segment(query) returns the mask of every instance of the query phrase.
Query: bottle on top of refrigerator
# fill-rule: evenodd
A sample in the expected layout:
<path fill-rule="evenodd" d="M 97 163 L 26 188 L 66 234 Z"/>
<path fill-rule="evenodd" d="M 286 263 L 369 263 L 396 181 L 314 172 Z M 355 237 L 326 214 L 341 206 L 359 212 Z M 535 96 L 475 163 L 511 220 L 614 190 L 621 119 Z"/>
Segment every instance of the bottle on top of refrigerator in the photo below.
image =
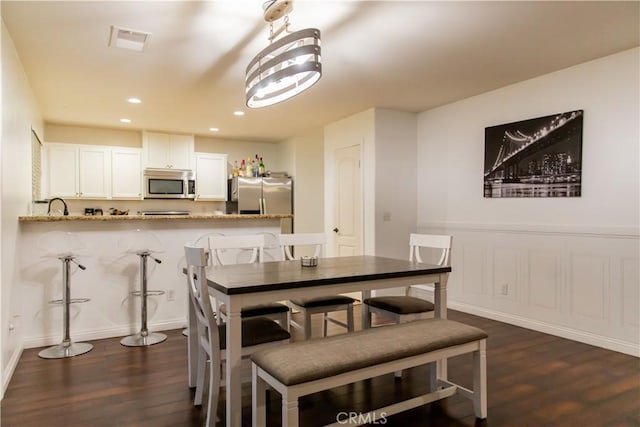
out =
<path fill-rule="evenodd" d="M 265 165 L 264 165 L 262 157 L 260 157 L 259 160 L 259 176 L 263 177 L 264 175 L 265 177 Z"/>
<path fill-rule="evenodd" d="M 246 160 L 242 159 L 241 164 L 239 171 L 239 176 L 242 177 L 246 176 L 246 170 L 245 161 Z"/>
<path fill-rule="evenodd" d="M 258 155 L 256 154 L 254 159 L 252 160 L 253 172 L 253 176 L 255 177 L 259 177 L 259 168 Z"/>
<path fill-rule="evenodd" d="M 232 176 L 234 177 L 238 177 L 239 175 L 239 169 L 237 160 L 235 160 L 234 163 L 232 171 Z"/>
<path fill-rule="evenodd" d="M 251 158 L 249 157 L 246 163 L 246 171 L 245 176 L 250 177 L 254 176 L 253 175 L 253 166 L 251 160 Z"/>

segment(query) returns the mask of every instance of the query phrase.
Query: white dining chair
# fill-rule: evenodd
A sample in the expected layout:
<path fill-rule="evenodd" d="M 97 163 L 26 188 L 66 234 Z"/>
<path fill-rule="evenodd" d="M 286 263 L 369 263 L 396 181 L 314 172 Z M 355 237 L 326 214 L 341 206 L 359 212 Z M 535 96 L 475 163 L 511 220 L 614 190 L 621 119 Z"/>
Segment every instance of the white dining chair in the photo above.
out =
<path fill-rule="evenodd" d="M 211 261 L 213 265 L 227 265 L 245 263 L 263 262 L 264 254 L 265 235 L 261 234 L 253 234 L 251 235 L 213 235 L 209 237 L 209 245 L 211 256 Z M 243 307 L 241 311 L 241 318 L 247 318 L 265 316 L 277 321 L 285 329 L 289 330 L 290 314 L 290 310 L 287 305 L 278 303 L 265 304 Z M 221 323 L 226 320 L 226 307 L 223 303 L 217 307 L 218 317 L 218 322 Z"/>
<path fill-rule="evenodd" d="M 225 359 L 226 338 L 226 325 L 217 324 L 208 290 L 206 271 L 207 263 L 206 251 L 201 247 L 184 246 L 187 269 L 187 278 L 190 298 L 193 305 L 197 321 L 198 348 L 196 386 L 194 405 L 198 406 L 202 404 L 207 362 L 209 362 L 209 388 L 205 426 L 215 425 L 219 394 L 222 381 L 222 366 Z M 242 357 L 246 358 L 254 352 L 270 346 L 290 343 L 290 333 L 272 320 L 264 317 L 256 317 L 242 320 Z"/>
<path fill-rule="evenodd" d="M 291 308 L 300 312 L 303 319 L 302 325 L 292 319 L 290 322 L 293 327 L 303 330 L 305 339 L 310 339 L 312 335 L 311 320 L 311 316 L 315 314 L 322 314 L 322 336 L 327 337 L 327 324 L 330 322 L 346 328 L 348 332 L 354 332 L 354 322 L 353 305 L 356 300 L 350 297 L 343 295 L 328 296 L 309 298 L 293 299 L 288 302 Z M 310 247 L 314 247 L 314 257 L 321 257 L 324 252 L 324 248 L 326 244 L 326 235 L 323 233 L 296 233 L 292 234 L 280 234 L 280 243 L 284 258 L 288 260 L 296 260 L 291 248 Z M 331 312 L 346 311 L 346 323 L 329 316 Z"/>
<path fill-rule="evenodd" d="M 411 287 L 409 286 L 404 289 L 404 295 L 396 296 L 380 296 L 367 298 L 363 301 L 365 313 L 367 317 L 367 323 L 371 326 L 372 313 L 385 316 L 390 319 L 395 323 L 400 323 L 427 318 L 434 317 L 434 304 L 424 299 L 410 295 L 411 291 Z M 424 263 L 420 251 L 427 248 L 439 252 L 439 258 L 436 265 L 444 266 L 449 264 L 452 236 L 446 235 L 433 235 L 419 234 L 411 233 L 409 241 L 410 249 L 409 260 L 413 262 Z"/>

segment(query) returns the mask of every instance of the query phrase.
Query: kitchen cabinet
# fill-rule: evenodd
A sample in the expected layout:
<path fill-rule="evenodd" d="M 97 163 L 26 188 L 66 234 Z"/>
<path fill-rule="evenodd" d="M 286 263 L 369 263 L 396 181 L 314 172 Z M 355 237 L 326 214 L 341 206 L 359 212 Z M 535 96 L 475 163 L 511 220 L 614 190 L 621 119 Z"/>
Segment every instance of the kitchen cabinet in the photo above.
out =
<path fill-rule="evenodd" d="M 46 160 L 47 192 L 49 197 L 84 198 L 92 198 L 97 199 L 110 197 L 111 153 L 109 148 L 49 143 L 46 147 Z"/>
<path fill-rule="evenodd" d="M 226 201 L 227 197 L 227 154 L 205 153 L 195 153 L 196 171 L 196 200 L 211 200 Z"/>
<path fill-rule="evenodd" d="M 193 135 L 182 135 L 158 133 L 145 131 L 143 134 L 143 160 L 145 168 L 162 168 L 185 169 L 192 169 L 192 160 L 194 153 L 194 139 Z"/>
<path fill-rule="evenodd" d="M 111 167 L 111 197 L 114 199 L 142 199 L 142 149 L 113 148 L 111 155 L 112 160 Z"/>

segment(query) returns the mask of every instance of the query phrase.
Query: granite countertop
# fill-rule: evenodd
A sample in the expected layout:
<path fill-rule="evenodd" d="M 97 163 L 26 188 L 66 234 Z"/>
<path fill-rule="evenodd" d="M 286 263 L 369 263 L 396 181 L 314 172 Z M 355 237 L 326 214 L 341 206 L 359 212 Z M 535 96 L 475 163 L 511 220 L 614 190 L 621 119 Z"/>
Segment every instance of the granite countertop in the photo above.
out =
<path fill-rule="evenodd" d="M 186 220 L 242 220 L 265 219 L 273 219 L 292 218 L 293 214 L 198 214 L 192 214 L 188 215 L 94 215 L 87 215 L 47 216 L 49 215 L 37 216 L 19 216 L 18 219 L 23 222 L 48 222 L 71 221 L 123 221 L 140 220 L 144 221 L 165 220 L 171 220 L 175 221 Z"/>

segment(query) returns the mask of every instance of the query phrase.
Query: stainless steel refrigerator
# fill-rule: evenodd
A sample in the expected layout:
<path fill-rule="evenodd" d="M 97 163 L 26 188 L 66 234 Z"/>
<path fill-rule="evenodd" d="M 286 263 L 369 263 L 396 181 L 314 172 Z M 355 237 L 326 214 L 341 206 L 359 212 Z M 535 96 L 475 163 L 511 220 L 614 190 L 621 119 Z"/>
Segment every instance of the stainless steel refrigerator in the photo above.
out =
<path fill-rule="evenodd" d="M 237 177 L 229 180 L 229 201 L 227 209 L 227 213 L 252 214 L 293 214 L 293 183 L 291 177 Z M 281 233 L 293 233 L 293 218 L 281 219 Z"/>

